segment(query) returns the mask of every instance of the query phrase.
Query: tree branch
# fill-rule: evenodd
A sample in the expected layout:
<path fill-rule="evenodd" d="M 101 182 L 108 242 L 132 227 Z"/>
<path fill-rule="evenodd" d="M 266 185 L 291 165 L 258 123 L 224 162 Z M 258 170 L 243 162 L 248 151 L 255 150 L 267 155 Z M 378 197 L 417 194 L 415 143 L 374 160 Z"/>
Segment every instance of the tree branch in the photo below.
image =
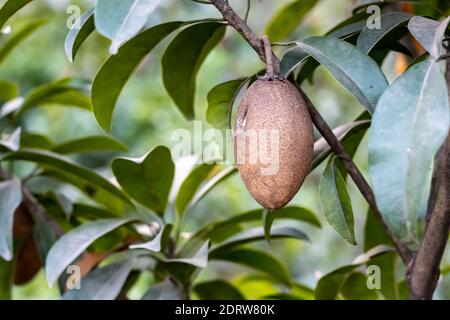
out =
<path fill-rule="evenodd" d="M 358 187 L 364 197 L 372 208 L 385 231 L 392 241 L 404 263 L 408 265 L 412 258 L 412 253 L 401 241 L 397 239 L 389 229 L 383 219 L 377 207 L 374 195 L 369 185 L 361 173 L 352 160 L 345 151 L 340 142 L 333 132 L 301 88 L 297 86 L 298 90 L 303 96 L 308 105 L 309 111 L 314 124 L 330 146 L 334 153 L 341 158 L 344 166 Z M 266 63 L 264 48 L 260 40 L 249 27 L 237 14 L 230 6 L 227 0 L 209 0 L 221 13 L 223 17 L 253 48 L 258 54 L 261 59 Z M 279 60 L 272 52 L 274 65 L 274 72 L 279 73 Z"/>
<path fill-rule="evenodd" d="M 421 247 L 417 254 L 413 265 L 410 274 L 409 284 L 411 293 L 410 298 L 416 300 L 431 299 L 436 288 L 440 273 L 440 263 L 449 237 L 450 219 L 450 133 L 436 158 L 431 190 L 431 194 L 427 214 L 427 223 L 424 237 Z M 449 92 L 449 102 L 450 100 L 450 57 L 447 57 L 447 65 L 446 76 Z"/>

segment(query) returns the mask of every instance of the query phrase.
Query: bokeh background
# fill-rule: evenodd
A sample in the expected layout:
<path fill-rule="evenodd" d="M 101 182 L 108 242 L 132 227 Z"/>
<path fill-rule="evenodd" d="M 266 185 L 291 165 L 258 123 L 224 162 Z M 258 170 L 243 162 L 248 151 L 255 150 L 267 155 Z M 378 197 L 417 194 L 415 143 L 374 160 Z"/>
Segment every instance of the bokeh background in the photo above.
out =
<path fill-rule="evenodd" d="M 70 76 L 91 79 L 108 55 L 109 42 L 96 32 L 87 40 L 73 64 L 69 63 L 64 53 L 64 40 L 68 31 L 66 24 L 69 15 L 66 11 L 69 5 L 79 5 L 83 11 L 93 6 L 94 0 L 40 0 L 22 10 L 11 22 L 12 28 L 18 28 L 27 20 L 41 18 L 47 18 L 49 22 L 18 47 L 0 66 L 0 78 L 20 82 L 22 96 L 34 87 Z M 114 117 L 112 135 L 129 146 L 128 156 L 141 156 L 157 145 L 175 146 L 176 142 L 171 140 L 171 135 L 174 130 L 182 128 L 193 131 L 193 123 L 186 120 L 171 101 L 162 84 L 160 61 L 163 50 L 169 41 L 170 36 L 150 54 L 130 80 L 120 98 Z M 318 197 L 318 183 L 324 167 L 321 166 L 311 173 L 301 190 L 291 203 L 311 209 L 321 219 L 323 226 L 321 230 L 299 223 L 299 227 L 310 236 L 312 243 L 305 243 L 291 240 L 273 241 L 271 246 L 265 243 L 258 244 L 265 250 L 269 250 L 286 264 L 291 275 L 302 283 L 314 287 L 318 277 L 340 266 L 351 263 L 355 257 L 362 253 L 363 240 L 362 233 L 368 207 L 351 181 L 349 185 L 355 215 L 358 246 L 351 246 L 335 233 L 323 218 Z M 195 110 L 197 120 L 202 120 L 204 128 L 208 128 L 205 118 L 207 93 L 216 84 L 243 76 L 251 75 L 262 69 L 263 65 L 249 46 L 230 27 L 225 39 L 208 57 L 198 74 Z M 24 125 L 27 130 L 47 135 L 57 142 L 94 134 L 103 134 L 91 113 L 80 109 L 53 106 L 33 109 L 27 114 Z M 224 218 L 258 207 L 245 188 L 239 176 L 234 175 L 215 189 L 187 216 L 185 232 L 189 232 L 213 219 Z M 357 117 L 363 110 L 356 100 L 339 85 L 326 70 L 319 68 L 314 77 L 313 82 L 302 85 L 331 126 L 335 127 L 350 121 Z M 291 40 L 323 34 L 351 14 L 353 0 L 321 0 L 292 36 Z M 198 19 L 208 17 L 220 17 L 212 6 L 201 5 L 185 0 L 163 0 L 159 8 L 147 24 L 152 25 L 165 21 Z M 247 269 L 213 262 L 198 276 L 202 279 L 226 278 L 258 296 L 275 292 L 271 285 L 262 281 L 249 281 L 246 277 Z M 59 299 L 57 289 L 48 288 L 42 270 L 28 285 L 15 287 L 13 293 L 14 299 Z M 257 34 L 262 34 L 265 25 L 278 7 L 288 1 L 284 0 L 253 0 L 249 23 Z M 107 169 L 113 157 L 119 154 L 79 155 L 76 160 L 93 167 L 106 176 L 111 176 Z M 357 153 L 356 161 L 367 177 L 367 136 Z M 139 297 L 152 280 L 150 274 L 144 274 L 132 290 L 130 297 Z M 441 279 L 436 297 L 440 299 L 450 299 L 450 275 Z M 382 67 L 390 81 L 395 78 L 396 54 L 391 54 Z M 243 15 L 245 11 L 246 0 L 230 0 L 231 5 Z M 35 186 L 41 190 L 55 187 L 40 179 Z M 444 258 L 444 265 L 450 265 L 450 254 Z M 398 273 L 403 275 L 404 269 L 399 262 Z M 73 197 L 79 197 L 78 193 L 65 190 Z M 282 48 L 276 52 L 282 54 Z"/>

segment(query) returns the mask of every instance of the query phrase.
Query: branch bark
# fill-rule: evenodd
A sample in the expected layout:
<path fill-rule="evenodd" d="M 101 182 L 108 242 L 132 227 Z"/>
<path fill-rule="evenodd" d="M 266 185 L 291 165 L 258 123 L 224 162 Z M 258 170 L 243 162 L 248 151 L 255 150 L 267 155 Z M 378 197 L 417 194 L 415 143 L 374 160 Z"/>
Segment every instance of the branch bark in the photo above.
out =
<path fill-rule="evenodd" d="M 416 300 L 432 299 L 433 294 L 436 288 L 440 274 L 440 265 L 444 251 L 448 241 L 450 225 L 450 133 L 436 158 L 431 190 L 431 194 L 427 214 L 427 223 L 424 238 L 421 247 L 417 254 L 411 269 L 409 281 L 410 289 L 410 298 Z M 450 58 L 447 58 L 447 65 L 446 76 L 449 92 L 449 102 L 450 100 Z"/>
<path fill-rule="evenodd" d="M 366 200 L 372 208 L 383 227 L 386 233 L 392 241 L 405 265 L 409 265 L 413 256 L 410 250 L 399 240 L 394 236 L 384 221 L 377 207 L 373 192 L 366 180 L 352 160 L 345 151 L 342 145 L 331 129 L 314 106 L 310 100 L 299 86 L 297 87 L 307 103 L 309 111 L 314 124 L 330 146 L 334 153 L 341 158 L 344 166 L 352 178 Z M 253 48 L 258 54 L 261 59 L 265 62 L 265 56 L 264 47 L 261 41 L 248 26 L 229 5 L 228 0 L 209 0 L 221 13 L 223 17 Z M 279 73 L 279 60 L 272 52 L 274 64 L 274 71 Z"/>

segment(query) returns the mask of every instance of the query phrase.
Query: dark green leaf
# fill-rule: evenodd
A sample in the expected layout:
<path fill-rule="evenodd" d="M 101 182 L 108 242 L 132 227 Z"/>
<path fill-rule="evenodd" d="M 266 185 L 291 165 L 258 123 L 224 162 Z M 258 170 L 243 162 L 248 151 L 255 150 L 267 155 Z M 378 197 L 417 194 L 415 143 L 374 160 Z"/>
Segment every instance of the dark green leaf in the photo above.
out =
<path fill-rule="evenodd" d="M 130 203 L 128 197 L 123 192 L 97 173 L 79 165 L 71 160 L 60 155 L 47 151 L 31 149 L 25 149 L 23 150 L 7 154 L 0 160 L 20 160 L 34 162 L 38 163 L 46 167 L 49 167 L 53 169 L 62 171 L 69 176 L 71 175 L 75 178 L 91 183 L 95 185 L 126 202 L 126 203 Z"/>
<path fill-rule="evenodd" d="M 330 225 L 336 230 L 339 235 L 351 244 L 356 245 L 356 242 L 354 230 L 354 221 L 351 200 L 344 180 L 342 176 L 335 166 L 334 161 L 331 161 L 326 168 L 320 181 L 320 201 L 325 216 Z"/>
<path fill-rule="evenodd" d="M 413 247 L 419 243 L 418 222 L 425 212 L 431 178 L 432 164 L 435 155 L 447 136 L 450 124 L 448 94 L 443 70 L 443 65 L 429 61 L 417 64 L 409 69 L 388 88 L 381 98 L 372 121 L 372 126 L 369 138 L 369 162 L 374 191 L 379 208 L 387 224 L 397 237 Z"/>
<path fill-rule="evenodd" d="M 81 279 L 80 289 L 68 290 L 62 297 L 63 300 L 114 300 L 118 296 L 128 277 L 133 267 L 133 260 L 126 260 L 121 262 L 110 264 L 104 267 L 94 270 Z"/>
<path fill-rule="evenodd" d="M 277 259 L 269 254 L 264 252 L 251 249 L 239 248 L 228 250 L 215 255 L 211 255 L 209 259 L 220 260 L 240 264 L 254 269 L 264 273 L 276 280 L 288 286 L 291 286 L 291 281 L 286 269 L 282 263 Z"/>
<path fill-rule="evenodd" d="M 0 257 L 7 261 L 11 261 L 13 258 L 13 231 L 14 213 L 22 201 L 22 190 L 21 181 L 17 178 L 13 178 L 13 179 L 1 182 L 0 183 Z"/>
<path fill-rule="evenodd" d="M 95 11 L 95 26 L 100 33 L 112 40 L 110 51 L 112 54 L 116 54 L 121 45 L 135 36 L 146 24 L 149 16 L 156 8 L 160 1 L 158 0 L 97 0 Z"/>
<path fill-rule="evenodd" d="M 369 112 L 373 113 L 378 100 L 388 85 L 386 78 L 379 67 L 374 60 L 361 52 L 354 46 L 344 41 L 330 37 L 313 37 L 297 43 L 299 47 L 308 53 L 329 70 L 340 83 L 355 96 L 358 100 Z"/>
<path fill-rule="evenodd" d="M 117 100 L 123 88 L 135 69 L 145 56 L 149 54 L 156 45 L 168 35 L 182 25 L 182 22 L 168 22 L 151 28 L 141 33 L 123 46 L 116 55 L 111 56 L 103 65 L 98 72 L 94 80 L 92 88 L 92 99 L 93 111 L 96 118 L 101 127 L 106 130 L 110 130 L 113 111 Z"/>
<path fill-rule="evenodd" d="M 190 119 L 194 118 L 194 102 L 197 73 L 208 54 L 219 42 L 225 34 L 226 27 L 223 23 L 213 22 L 205 22 L 192 25 L 180 32 L 167 48 L 162 59 L 163 77 L 165 87 L 169 94 L 184 116 Z"/>
<path fill-rule="evenodd" d="M 127 147 L 123 144 L 117 140 L 111 137 L 107 136 L 90 136 L 73 140 L 60 144 L 51 149 L 55 153 L 66 154 L 85 153 L 90 152 L 115 151 L 127 151 Z"/>
<path fill-rule="evenodd" d="M 54 142 L 50 140 L 47 136 L 35 133 L 22 133 L 21 136 L 20 144 L 22 148 L 29 148 L 42 149 L 49 150 L 53 148 L 54 146 Z"/>
<path fill-rule="evenodd" d="M 342 285 L 340 289 L 342 295 L 345 299 L 350 300 L 377 300 L 377 295 L 376 290 L 372 290 L 368 288 L 367 283 L 367 276 L 360 272 L 353 272 L 348 275 Z"/>
<path fill-rule="evenodd" d="M 246 300 L 242 294 L 238 289 L 227 282 L 220 280 L 213 280 L 206 282 L 200 283 L 194 286 L 194 292 L 198 295 L 200 299 L 205 300 Z"/>
<path fill-rule="evenodd" d="M 7 0 L 4 4 L 2 8 L 0 10 L 0 29 L 3 28 L 4 24 L 17 12 L 23 7 L 32 1 L 33 0 Z"/>
<path fill-rule="evenodd" d="M 0 64 L 2 63 L 12 50 L 16 47 L 31 34 L 45 23 L 46 23 L 46 20 L 37 20 L 27 23 L 26 25 L 6 39 L 0 48 Z"/>
<path fill-rule="evenodd" d="M 74 25 L 70 30 L 66 38 L 65 43 L 65 52 L 68 59 L 72 64 L 78 51 L 83 43 L 87 38 L 95 29 L 94 18 L 94 14 L 95 8 L 91 8 L 91 9 L 87 11 L 78 19 Z"/>
<path fill-rule="evenodd" d="M 133 219 L 129 218 L 127 219 L 104 219 L 86 223 L 72 230 L 61 237 L 50 250 L 46 259 L 46 274 L 49 285 L 52 285 L 70 264 L 87 248 L 96 240 L 106 234 L 123 225 L 132 221 Z"/>
<path fill-rule="evenodd" d="M 401 12 L 391 12 L 380 16 L 381 26 L 379 29 L 369 29 L 367 25 L 361 32 L 358 38 L 357 47 L 363 52 L 367 54 L 371 52 L 375 45 L 390 33 L 397 28 L 403 25 L 413 17 L 409 14 Z"/>
<path fill-rule="evenodd" d="M 122 188 L 134 199 L 162 216 L 166 207 L 174 175 L 175 167 L 171 158 L 170 150 L 165 147 L 158 146 L 151 151 L 145 156 L 139 159 L 118 158 L 113 161 L 112 168 L 115 175 Z"/>
<path fill-rule="evenodd" d="M 208 107 L 206 115 L 206 119 L 210 125 L 216 128 L 221 129 L 226 129 L 229 125 L 230 114 L 232 111 L 232 107 L 237 95 L 242 87 L 247 81 L 247 78 L 242 78 L 233 80 L 220 84 L 216 86 L 209 92 L 207 97 L 208 103 Z"/>
<path fill-rule="evenodd" d="M 7 261 L 3 260 L 0 256 L 0 280 L 1 278 L 0 285 L 0 300 L 11 300 L 12 298 L 12 292 L 14 272 L 14 263 L 12 262 Z"/>
<path fill-rule="evenodd" d="M 260 241 L 265 239 L 264 232 L 264 228 L 256 228 L 250 229 L 243 232 L 212 248 L 210 252 L 210 256 L 212 257 L 220 255 L 225 251 L 235 248 L 247 243 L 255 242 Z M 309 239 L 306 234 L 299 230 L 291 227 L 281 226 L 276 226 L 272 228 L 271 234 L 271 238 L 274 239 L 290 238 L 295 239 L 309 241 Z"/>
<path fill-rule="evenodd" d="M 270 243 L 271 230 L 275 217 L 275 212 L 267 210 L 264 210 L 263 213 L 262 221 L 264 230 L 264 234 L 267 242 Z"/>
<path fill-rule="evenodd" d="M 317 0 L 297 0 L 285 5 L 278 11 L 275 14 L 271 19 L 266 28 L 265 33 L 267 34 L 271 41 L 278 41 L 282 40 L 292 33 L 301 22 L 309 11 L 317 4 Z"/>

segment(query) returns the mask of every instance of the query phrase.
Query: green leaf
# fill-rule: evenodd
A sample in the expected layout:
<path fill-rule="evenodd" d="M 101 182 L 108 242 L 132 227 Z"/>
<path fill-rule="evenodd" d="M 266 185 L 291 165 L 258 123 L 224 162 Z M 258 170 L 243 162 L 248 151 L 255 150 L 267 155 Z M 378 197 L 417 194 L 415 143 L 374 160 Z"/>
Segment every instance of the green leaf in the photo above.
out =
<path fill-rule="evenodd" d="M 56 236 L 54 232 L 48 223 L 44 219 L 40 217 L 35 215 L 33 218 L 35 223 L 33 230 L 33 235 L 37 250 L 41 259 L 41 261 L 45 261 L 49 251 L 56 241 Z"/>
<path fill-rule="evenodd" d="M 410 31 L 416 39 L 430 54 L 435 60 L 445 53 L 445 49 L 442 45 L 442 41 L 445 35 L 445 31 L 450 21 L 450 17 L 445 20 L 441 23 L 437 21 L 427 18 L 419 16 L 414 16 L 410 21 L 408 27 Z"/>
<path fill-rule="evenodd" d="M 141 33 L 122 46 L 117 54 L 109 57 L 100 69 L 95 77 L 92 88 L 92 99 L 93 111 L 96 118 L 101 127 L 106 131 L 110 130 L 113 111 L 118 98 L 126 83 L 136 68 L 145 56 L 149 54 L 156 45 L 172 32 L 181 26 L 183 22 L 168 22 L 151 28 Z"/>
<path fill-rule="evenodd" d="M 431 177 L 433 159 L 448 134 L 450 124 L 448 94 L 443 70 L 444 64 L 427 61 L 418 64 L 410 68 L 391 85 L 382 96 L 377 107 L 372 123 L 369 139 L 369 162 L 373 188 L 379 208 L 387 224 L 398 238 L 413 247 L 418 244 L 419 239 L 418 230 L 418 220 L 425 214 Z"/>
<path fill-rule="evenodd" d="M 4 102 L 9 101 L 17 97 L 20 89 L 18 84 L 14 82 L 7 80 L 0 80 L 0 103 Z M 0 109 L 2 108 L 1 106 Z"/>
<path fill-rule="evenodd" d="M 341 287 L 347 276 L 351 273 L 358 267 L 365 264 L 371 264 L 373 258 L 379 257 L 386 254 L 390 253 L 392 249 L 381 246 L 375 248 L 356 258 L 352 264 L 341 267 L 338 268 L 320 278 L 317 284 L 315 291 L 315 296 L 316 300 L 333 300 L 337 299 L 340 292 Z"/>
<path fill-rule="evenodd" d="M 0 48 L 0 64 L 4 62 L 5 59 L 12 51 L 15 48 L 24 40 L 36 30 L 44 24 L 46 23 L 46 20 L 37 20 L 27 23 L 26 25 L 6 39 Z"/>
<path fill-rule="evenodd" d="M 65 52 L 68 59 L 72 64 L 78 51 L 83 43 L 88 37 L 95 29 L 94 18 L 94 14 L 95 8 L 91 8 L 80 16 L 67 35 L 65 42 Z"/>
<path fill-rule="evenodd" d="M 162 217 L 167 204 L 171 186 L 173 180 L 175 167 L 171 157 L 170 150 L 165 147 L 158 146 L 143 157 L 138 159 L 120 158 L 113 160 L 112 169 L 119 183 L 126 192 L 138 202 L 154 211 Z"/>
<path fill-rule="evenodd" d="M 111 54 L 116 54 L 121 45 L 135 36 L 145 25 L 150 15 L 157 7 L 160 1 L 161 0 L 98 0 L 95 9 L 95 25 L 98 31 L 103 35 L 109 38 L 112 42 L 110 49 Z"/>
<path fill-rule="evenodd" d="M 267 34 L 271 41 L 278 41 L 282 40 L 291 34 L 297 27 L 302 21 L 306 15 L 316 4 L 318 0 L 296 0 L 296 1 L 289 3 L 284 6 L 278 11 L 275 14 L 271 19 L 266 28 L 265 33 Z"/>
<path fill-rule="evenodd" d="M 280 261 L 266 252 L 243 248 L 238 248 L 227 251 L 219 252 L 221 254 L 210 255 L 210 260 L 218 260 L 230 262 L 243 265 L 249 267 L 266 274 L 275 280 L 288 286 L 291 286 L 291 281 L 286 269 Z"/>
<path fill-rule="evenodd" d="M 275 213 L 274 211 L 264 210 L 263 212 L 262 223 L 263 221 L 264 234 L 266 241 L 270 244 L 271 231 L 272 225 L 274 221 L 275 217 Z"/>
<path fill-rule="evenodd" d="M 130 249 L 143 249 L 148 250 L 155 253 L 162 252 L 166 248 L 169 237 L 173 227 L 171 224 L 166 224 L 158 233 L 155 237 L 155 238 L 148 242 L 139 244 L 132 245 L 131 244 Z"/>
<path fill-rule="evenodd" d="M 367 283 L 367 276 L 360 272 L 352 272 L 347 276 L 340 289 L 342 295 L 345 299 L 350 300 L 377 300 L 378 298 L 377 293 L 376 295 L 376 290 L 372 290 L 368 288 Z"/>
<path fill-rule="evenodd" d="M 71 160 L 60 155 L 47 151 L 31 149 L 23 149 L 23 150 L 7 154 L 2 158 L 0 160 L 18 160 L 34 162 L 53 169 L 61 171 L 68 175 L 83 181 L 91 183 L 96 186 L 119 198 L 126 203 L 130 203 L 130 201 L 126 195 L 119 189 L 97 173 L 79 165 Z"/>
<path fill-rule="evenodd" d="M 388 85 L 388 83 L 380 68 L 373 59 L 359 51 L 356 47 L 342 40 L 331 37 L 312 37 L 297 43 L 299 47 L 312 56 L 316 60 L 329 70 L 340 83 L 355 96 L 358 100 L 369 112 L 373 113 L 378 100 Z"/>
<path fill-rule="evenodd" d="M 174 263 L 178 264 L 179 263 L 186 264 L 200 268 L 204 268 L 207 266 L 208 260 L 208 255 L 209 241 L 206 241 L 195 254 L 189 256 L 172 259 L 168 259 L 164 262 L 170 263 Z"/>
<path fill-rule="evenodd" d="M 15 151 L 19 150 L 20 146 L 21 134 L 21 129 L 20 127 L 16 129 L 16 130 L 6 137 L 4 135 L 0 140 L 0 152 L 4 149 L 8 151 Z"/>
<path fill-rule="evenodd" d="M 320 201 L 325 217 L 330 225 L 336 230 L 339 235 L 351 244 L 356 245 L 356 242 L 354 230 L 354 221 L 351 200 L 344 180 L 342 176 L 335 166 L 334 161 L 331 161 L 326 168 L 320 181 Z"/>
<path fill-rule="evenodd" d="M 144 295 L 141 300 L 181 300 L 182 298 L 180 293 L 178 289 L 174 283 L 168 277 L 166 280 L 151 287 Z"/>
<path fill-rule="evenodd" d="M 127 219 L 104 219 L 85 223 L 62 236 L 51 249 L 47 256 L 45 265 L 46 267 L 46 274 L 49 285 L 52 285 L 70 264 L 96 240 L 104 235 L 133 220 L 134 219 L 129 218 Z"/>
<path fill-rule="evenodd" d="M 90 152 L 113 151 L 127 151 L 127 147 L 123 144 L 117 140 L 111 137 L 107 136 L 90 136 L 69 141 L 58 145 L 51 150 L 56 153 L 65 154 L 85 153 Z"/>
<path fill-rule="evenodd" d="M 332 130 L 333 132 L 343 145 L 350 156 L 353 156 L 356 151 L 357 146 L 358 146 L 367 130 L 370 126 L 370 121 L 366 120 L 358 120 L 338 127 Z M 312 168 L 314 169 L 322 163 L 331 153 L 331 149 L 327 142 L 326 142 L 324 138 L 321 138 L 314 143 L 314 152 Z M 342 171 L 340 173 L 344 175 Z"/>
<path fill-rule="evenodd" d="M 2 8 L 0 10 L 0 30 L 8 20 L 17 12 L 26 5 L 32 1 L 33 0 L 7 0 L 4 4 Z"/>
<path fill-rule="evenodd" d="M 227 282 L 220 280 L 211 280 L 211 281 L 199 283 L 200 284 L 195 285 L 193 289 L 197 296 L 202 300 L 246 300 L 242 294 L 238 289 Z"/>
<path fill-rule="evenodd" d="M 13 258 L 13 231 L 14 213 L 22 201 L 22 190 L 21 181 L 17 178 L 13 178 L 13 179 L 0 182 L 0 257 L 7 261 L 11 261 Z"/>
<path fill-rule="evenodd" d="M 21 136 L 20 145 L 24 148 L 32 148 L 49 150 L 53 148 L 54 146 L 54 142 L 50 140 L 47 136 L 40 134 L 27 132 L 29 133 L 22 133 Z"/>
<path fill-rule="evenodd" d="M 238 79 L 225 82 L 220 84 L 211 89 L 207 96 L 208 106 L 206 117 L 207 122 L 214 127 L 220 129 L 226 129 L 229 125 L 230 115 L 232 111 L 232 107 L 237 96 L 239 92 L 248 79 L 246 78 L 242 78 Z"/>
<path fill-rule="evenodd" d="M 186 211 L 188 207 L 196 192 L 200 187 L 213 173 L 217 169 L 217 165 L 211 164 L 202 164 L 193 170 L 182 183 L 179 190 L 175 201 L 175 205 L 177 212 L 181 215 Z"/>
<path fill-rule="evenodd" d="M 54 104 L 68 106 L 73 106 L 88 110 L 91 110 L 91 105 L 90 100 L 84 93 L 85 87 L 85 83 L 80 83 L 75 79 L 69 78 L 54 82 L 54 83 L 44 85 L 37 87 L 30 92 L 21 103 L 17 117 L 18 117 L 30 109 L 42 105 L 50 105 Z"/>
<path fill-rule="evenodd" d="M 391 12 L 380 16 L 381 28 L 371 29 L 367 26 L 362 30 L 358 38 L 357 43 L 357 47 L 363 52 L 367 54 L 375 47 L 377 43 L 387 36 L 394 30 L 403 25 L 413 17 L 409 14 L 401 12 Z"/>
<path fill-rule="evenodd" d="M 241 233 L 214 247 L 210 251 L 210 256 L 212 257 L 220 255 L 225 251 L 235 248 L 247 243 L 255 242 L 260 241 L 265 239 L 264 232 L 263 228 L 258 227 L 247 230 Z M 290 238 L 295 239 L 309 241 L 309 239 L 306 234 L 299 230 L 295 228 L 282 226 L 276 226 L 272 228 L 271 234 L 271 238 L 274 239 Z"/>
<path fill-rule="evenodd" d="M 218 44 L 225 34 L 226 27 L 223 23 L 215 22 L 204 22 L 195 24 L 186 28 L 178 34 L 168 47 L 164 54 L 162 59 L 163 77 L 164 84 L 167 91 L 184 116 L 189 119 L 194 118 L 194 102 L 196 83 L 196 76 L 203 62 L 212 49 Z"/>
<path fill-rule="evenodd" d="M 62 297 L 63 300 L 114 300 L 118 296 L 128 277 L 133 267 L 133 260 L 132 259 L 110 264 L 104 267 L 94 270 L 81 279 L 80 289 L 68 290 Z"/>
<path fill-rule="evenodd" d="M 14 264 L 15 263 L 6 261 L 1 258 L 0 259 L 0 279 L 2 279 L 2 281 L 0 281 L 0 300 L 11 300 L 12 298 L 12 292 L 14 273 Z"/>

